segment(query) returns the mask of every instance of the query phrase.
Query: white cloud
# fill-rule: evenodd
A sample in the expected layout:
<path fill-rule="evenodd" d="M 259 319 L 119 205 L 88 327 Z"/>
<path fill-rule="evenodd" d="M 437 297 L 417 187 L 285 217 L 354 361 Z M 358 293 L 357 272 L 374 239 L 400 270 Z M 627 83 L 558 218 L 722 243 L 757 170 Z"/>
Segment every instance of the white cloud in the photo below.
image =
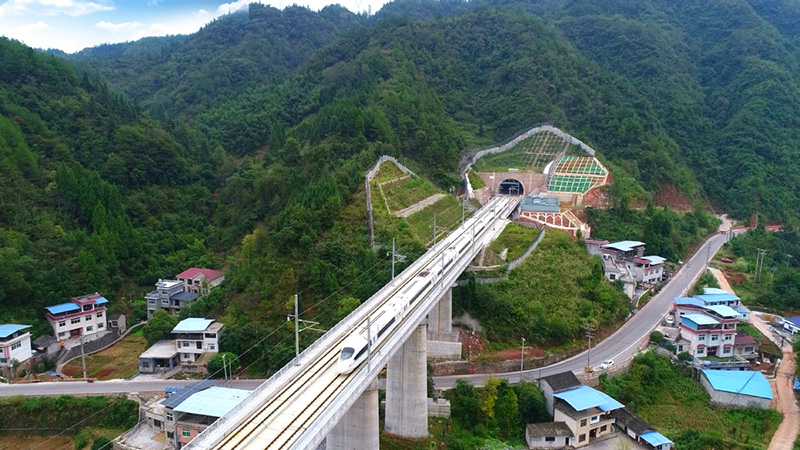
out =
<path fill-rule="evenodd" d="M 79 16 L 101 11 L 107 11 L 115 9 L 111 0 L 86 1 L 87 0 L 7 0 L 0 8 L 0 17 L 7 15 L 16 15 L 29 14 L 51 16 L 62 14 L 73 16 Z"/>
<path fill-rule="evenodd" d="M 251 0 L 238 0 L 233 2 L 221 4 L 217 9 L 217 15 L 229 14 L 230 13 L 235 12 L 243 8 L 247 8 Z"/>
<path fill-rule="evenodd" d="M 42 21 L 37 21 L 39 22 L 19 26 L 16 30 L 19 33 L 24 34 L 32 32 L 40 31 L 45 30 L 51 28 L 50 25 Z"/>
<path fill-rule="evenodd" d="M 143 25 L 138 22 L 127 22 L 116 24 L 103 21 L 99 21 L 95 26 L 99 28 L 107 30 L 113 32 L 117 32 L 121 31 L 130 30 L 141 27 Z"/>
<path fill-rule="evenodd" d="M 201 9 L 192 14 L 177 17 L 172 20 L 168 21 L 153 23 L 140 31 L 133 38 L 137 39 L 148 36 L 162 36 L 194 33 L 213 19 L 213 16 L 208 11 Z"/>

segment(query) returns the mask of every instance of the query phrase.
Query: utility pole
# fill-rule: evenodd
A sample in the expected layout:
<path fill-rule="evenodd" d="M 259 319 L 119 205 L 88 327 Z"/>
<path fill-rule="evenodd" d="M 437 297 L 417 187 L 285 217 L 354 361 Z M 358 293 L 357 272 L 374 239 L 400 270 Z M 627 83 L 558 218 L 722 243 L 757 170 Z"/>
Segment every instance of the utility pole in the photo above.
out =
<path fill-rule="evenodd" d="M 591 352 L 591 341 L 594 336 L 595 330 L 594 325 L 588 322 L 586 325 L 585 335 L 588 340 L 587 359 L 587 368 L 591 368 L 590 358 Z"/>
<path fill-rule="evenodd" d="M 227 385 L 228 379 L 227 375 L 226 362 L 226 357 L 225 353 L 222 354 L 223 364 L 223 368 L 225 384 Z"/>
<path fill-rule="evenodd" d="M 710 245 L 706 244 L 707 252 L 706 265 L 705 263 L 706 269 L 707 270 L 708 270 L 711 256 L 710 253 Z"/>
<path fill-rule="evenodd" d="M 294 366 L 300 366 L 299 355 L 299 333 L 309 329 L 324 333 L 325 330 L 314 328 L 315 325 L 319 325 L 319 322 L 303 320 L 299 320 L 299 303 L 298 294 L 294 294 L 294 315 L 287 316 L 287 322 L 293 318 L 294 318 L 295 326 L 295 351 L 296 355 Z M 299 327 L 301 323 L 305 326 L 302 330 Z"/>
<path fill-rule="evenodd" d="M 87 378 L 86 367 L 85 357 L 84 346 L 84 335 L 82 334 L 80 335 L 81 357 L 82 361 L 83 377 L 85 379 Z"/>
<path fill-rule="evenodd" d="M 392 279 L 396 278 L 395 277 L 395 273 L 396 251 L 396 240 L 394 237 L 392 240 Z"/>
<path fill-rule="evenodd" d="M 295 330 L 295 342 L 296 352 L 295 365 L 298 366 L 300 365 L 299 360 L 299 323 L 298 298 L 298 294 L 295 294 L 294 299 L 294 308 Z"/>
<path fill-rule="evenodd" d="M 763 266 L 763 261 L 766 250 L 758 248 L 757 251 L 756 270 L 755 277 L 757 282 L 761 282 L 761 277 Z"/>
<path fill-rule="evenodd" d="M 367 326 L 368 348 L 368 372 L 371 371 L 371 321 L 371 317 L 369 314 L 367 317 Z"/>
<path fill-rule="evenodd" d="M 433 219 L 433 245 L 435 248 L 436 242 L 436 215 L 434 212 Z"/>
<path fill-rule="evenodd" d="M 524 359 L 525 343 L 525 339 L 523 336 L 522 341 L 522 345 L 520 363 L 520 382 L 524 366 Z"/>
<path fill-rule="evenodd" d="M 463 224 L 465 219 L 465 209 L 466 197 L 466 193 L 465 196 L 462 200 L 462 215 L 461 224 Z"/>

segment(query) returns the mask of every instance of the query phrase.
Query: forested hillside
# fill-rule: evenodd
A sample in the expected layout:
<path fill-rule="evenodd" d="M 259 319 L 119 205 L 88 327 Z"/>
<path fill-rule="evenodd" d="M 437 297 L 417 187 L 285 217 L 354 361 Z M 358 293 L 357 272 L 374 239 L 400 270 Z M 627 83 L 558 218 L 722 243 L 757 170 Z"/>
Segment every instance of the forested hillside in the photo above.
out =
<path fill-rule="evenodd" d="M 84 50 L 63 61 L 7 40 L 0 41 L 0 176 L 0 261 L 1 320 L 35 322 L 42 332 L 41 307 L 87 292 L 101 291 L 123 310 L 157 279 L 171 276 L 192 264 L 226 269 L 226 287 L 198 303 L 193 312 L 222 318 L 228 328 L 226 349 L 239 353 L 257 341 L 264 348 L 241 359 L 244 366 L 268 371 L 292 353 L 284 325 L 291 295 L 299 291 L 308 316 L 331 324 L 389 278 L 385 248 L 376 252 L 367 245 L 362 175 L 381 153 L 393 155 L 445 192 L 461 186 L 456 170 L 463 153 L 503 140 L 535 124 L 550 122 L 597 148 L 613 174 L 612 199 L 619 209 L 592 217 L 610 233 L 644 233 L 653 220 L 661 225 L 659 246 L 678 259 L 688 249 L 688 242 L 669 242 L 670 229 L 698 236 L 709 225 L 697 211 L 672 228 L 673 215 L 666 211 L 631 212 L 625 205 L 640 205 L 673 186 L 704 208 L 708 202 L 740 219 L 757 210 L 768 220 L 797 223 L 800 182 L 798 154 L 800 54 L 796 29 L 800 14 L 791 2 L 746 0 L 677 2 L 662 0 L 597 2 L 480 0 L 469 2 L 395 1 L 371 18 L 331 6 L 317 13 L 293 6 L 283 11 L 261 5 L 218 19 L 191 36 L 157 38 Z M 421 245 L 410 239 L 398 243 L 411 261 Z"/>

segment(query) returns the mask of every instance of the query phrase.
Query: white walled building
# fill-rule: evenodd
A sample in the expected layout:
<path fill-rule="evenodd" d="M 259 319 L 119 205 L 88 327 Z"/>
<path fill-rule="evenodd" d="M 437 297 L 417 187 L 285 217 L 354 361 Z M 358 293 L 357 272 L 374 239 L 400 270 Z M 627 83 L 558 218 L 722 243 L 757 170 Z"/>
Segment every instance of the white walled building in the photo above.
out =
<path fill-rule="evenodd" d="M 107 318 L 105 305 L 109 301 L 99 294 L 95 293 L 72 298 L 70 302 L 46 307 L 46 318 L 53 328 L 56 339 L 61 341 L 82 336 L 90 340 L 97 337 L 107 331 Z"/>
<path fill-rule="evenodd" d="M 11 367 L 14 360 L 23 363 L 32 357 L 30 333 L 26 331 L 31 325 L 9 324 L 0 325 L 0 366 Z"/>
<path fill-rule="evenodd" d="M 178 280 L 183 283 L 185 292 L 197 293 L 201 296 L 208 294 L 211 288 L 216 287 L 224 281 L 224 276 L 223 272 L 211 269 L 195 268 L 191 268 L 175 276 Z"/>
<path fill-rule="evenodd" d="M 172 331 L 180 357 L 182 363 L 195 363 L 201 355 L 206 352 L 219 352 L 219 338 L 224 324 L 214 321 L 214 319 L 196 318 L 188 318 L 180 322 Z"/>

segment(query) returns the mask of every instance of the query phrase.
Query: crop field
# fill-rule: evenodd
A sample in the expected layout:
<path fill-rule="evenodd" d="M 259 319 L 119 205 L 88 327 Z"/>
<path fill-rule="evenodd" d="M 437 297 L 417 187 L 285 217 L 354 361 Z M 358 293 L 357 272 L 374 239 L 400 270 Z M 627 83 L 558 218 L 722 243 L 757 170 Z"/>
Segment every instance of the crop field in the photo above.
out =
<path fill-rule="evenodd" d="M 132 333 L 114 345 L 102 351 L 86 357 L 87 376 L 103 380 L 129 378 L 138 373 L 138 357 L 145 349 L 147 345 L 144 337 Z M 73 360 L 64 367 L 63 371 L 67 376 L 78 377 L 82 376 L 82 363 L 80 357 Z"/>
<path fill-rule="evenodd" d="M 474 166 L 475 170 L 479 172 L 503 172 L 511 168 L 541 172 L 546 164 L 553 160 L 558 153 L 567 143 L 560 137 L 550 132 L 542 132 L 522 141 L 514 147 L 501 153 L 485 156 L 477 161 Z"/>

